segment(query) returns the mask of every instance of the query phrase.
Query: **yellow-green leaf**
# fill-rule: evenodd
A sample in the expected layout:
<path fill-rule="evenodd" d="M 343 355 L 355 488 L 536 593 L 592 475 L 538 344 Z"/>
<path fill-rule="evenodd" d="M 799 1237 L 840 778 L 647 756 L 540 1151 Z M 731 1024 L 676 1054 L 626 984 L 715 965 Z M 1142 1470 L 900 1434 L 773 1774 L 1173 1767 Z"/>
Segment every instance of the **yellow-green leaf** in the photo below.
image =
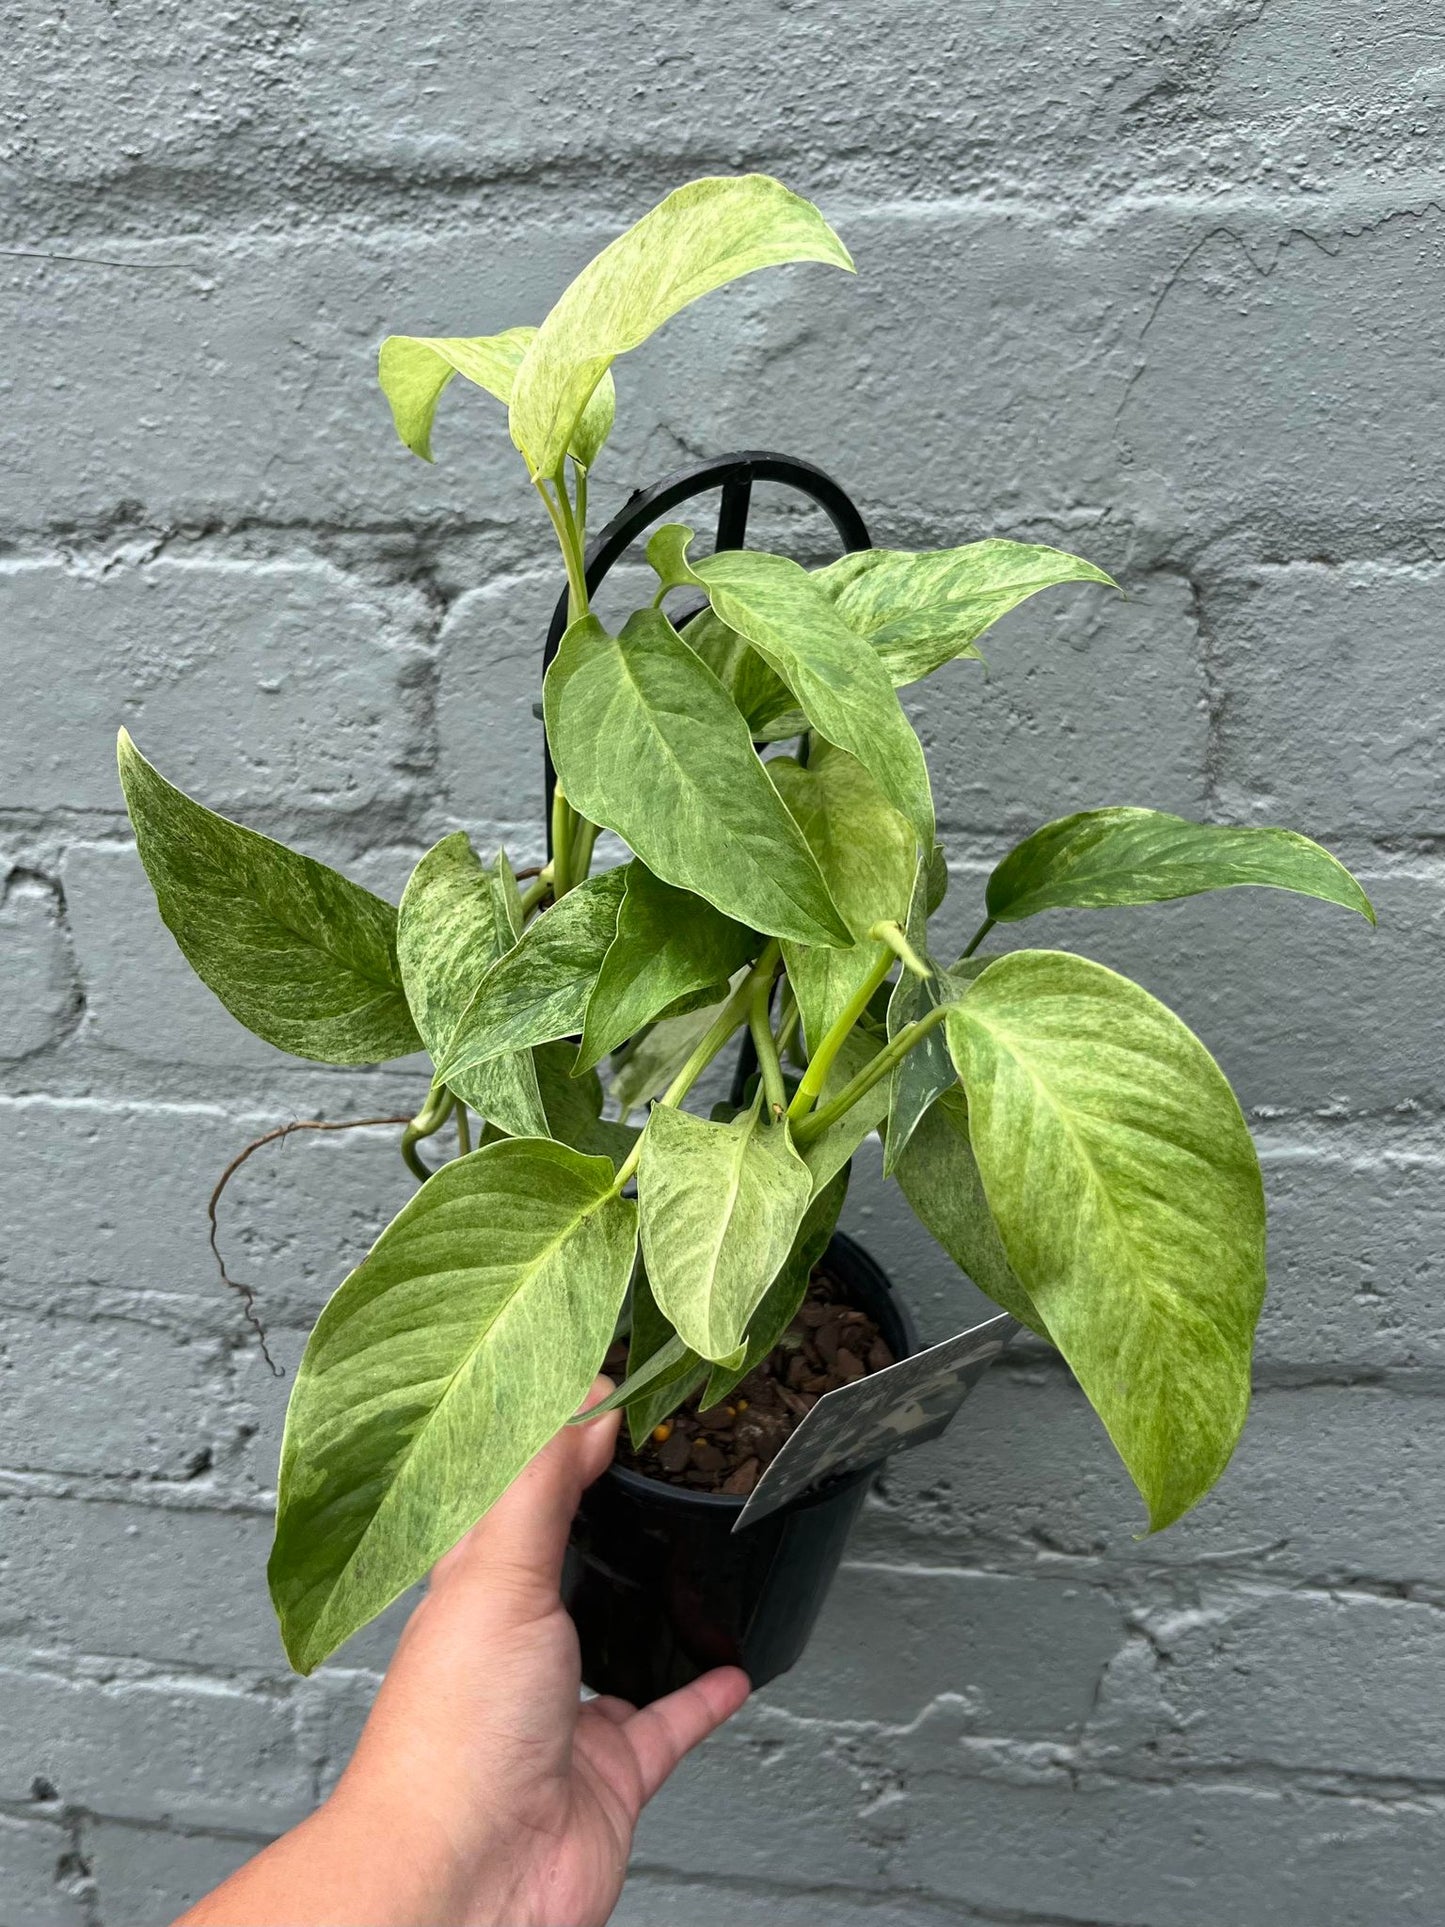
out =
<path fill-rule="evenodd" d="M 613 1166 L 548 1140 L 504 1139 L 446 1165 L 418 1191 L 328 1303 L 311 1337 L 293 1388 L 282 1448 L 276 1536 L 268 1572 L 286 1651 L 297 1670 L 308 1672 L 424 1573 L 479 1518 L 585 1398 L 612 1335 L 636 1254 L 636 1207 L 613 1192 Z"/>
<path fill-rule="evenodd" d="M 194 970 L 238 1021 L 275 1047 L 305 1058 L 346 1065 L 381 1061 L 416 1051 L 422 1043 L 407 1006 L 396 951 L 397 914 L 393 907 L 329 867 L 210 811 L 159 776 L 122 729 L 118 746 L 121 781 L 142 864 L 152 884 L 162 917 Z"/>
<path fill-rule="evenodd" d="M 709 902 L 724 915 L 762 933 L 824 945 L 852 941 L 801 831 L 775 792 L 752 746 L 745 722 L 719 682 L 660 612 L 649 609 L 635 612 L 615 638 L 591 615 L 571 625 L 546 676 L 544 697 L 548 742 L 567 798 L 586 818 L 618 833 L 656 876 Z"/>
<path fill-rule="evenodd" d="M 457 373 L 505 404 L 510 404 L 516 372 L 537 330 L 534 326 L 519 326 L 488 337 L 466 338 L 388 337 L 380 347 L 378 379 L 390 405 L 398 436 L 409 449 L 427 461 L 432 461 L 431 434 L 440 395 Z M 571 434 L 569 452 L 584 467 L 591 467 L 612 426 L 616 397 L 610 375 L 603 375 Z"/>
<path fill-rule="evenodd" d="M 1179 1019 L 1134 983 L 1080 956 L 1023 950 L 991 963 L 945 1019 L 949 1043 L 968 1098 L 968 1136 L 1009 1265 L 1103 1421 L 1159 1529 L 1185 1513 L 1219 1477 L 1237 1441 L 1248 1409 L 1252 1336 L 1264 1293 L 1264 1200 L 1255 1151 L 1234 1094 L 1208 1052 Z"/>
<path fill-rule="evenodd" d="M 544 320 L 517 373 L 510 409 L 512 437 L 536 477 L 556 474 L 584 408 L 614 359 L 644 341 L 664 322 L 704 294 L 756 269 L 798 261 L 816 261 L 851 270 L 850 256 L 815 208 L 766 175 L 703 178 L 678 189 L 607 247 L 574 279 Z"/>

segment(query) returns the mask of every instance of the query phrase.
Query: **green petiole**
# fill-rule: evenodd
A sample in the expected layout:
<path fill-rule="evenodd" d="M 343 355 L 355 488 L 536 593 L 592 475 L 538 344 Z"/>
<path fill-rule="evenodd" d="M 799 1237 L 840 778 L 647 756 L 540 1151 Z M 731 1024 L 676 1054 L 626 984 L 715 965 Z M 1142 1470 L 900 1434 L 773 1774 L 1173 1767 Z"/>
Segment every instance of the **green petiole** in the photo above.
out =
<path fill-rule="evenodd" d="M 812 1109 L 820 1094 L 832 1064 L 854 1026 L 864 1013 L 874 993 L 887 977 L 894 964 L 895 956 L 891 948 L 884 947 L 871 971 L 819 1044 L 798 1086 L 788 1111 L 789 1120 L 796 1126 Z"/>
<path fill-rule="evenodd" d="M 844 1115 L 904 1058 L 947 1014 L 948 1005 L 939 1005 L 905 1028 L 829 1102 L 814 1111 L 794 1126 L 794 1138 L 800 1150 L 813 1142 Z"/>

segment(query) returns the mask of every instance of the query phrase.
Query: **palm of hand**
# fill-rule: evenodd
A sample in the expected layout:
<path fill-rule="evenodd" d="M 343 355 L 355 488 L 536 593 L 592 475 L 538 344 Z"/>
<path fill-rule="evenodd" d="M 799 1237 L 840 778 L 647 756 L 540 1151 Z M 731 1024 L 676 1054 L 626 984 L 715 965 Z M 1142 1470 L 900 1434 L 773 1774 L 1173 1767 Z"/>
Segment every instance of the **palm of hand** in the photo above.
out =
<path fill-rule="evenodd" d="M 424 1789 L 427 1827 L 451 1869 L 445 1910 L 426 1917 L 478 1927 L 579 1927 L 606 1922 L 620 1894 L 637 1816 L 684 1754 L 744 1701 L 749 1682 L 736 1668 L 721 1669 L 640 1711 L 618 1699 L 579 1700 L 580 1662 L 576 1632 L 559 1599 L 558 1582 L 567 1533 L 581 1490 L 610 1460 L 616 1422 L 605 1419 L 556 1438 L 476 1528 L 437 1567 L 429 1594 L 410 1620 L 338 1798 L 353 1778 L 372 1786 L 382 1776 L 397 1801 L 417 1806 L 416 1789 Z"/>

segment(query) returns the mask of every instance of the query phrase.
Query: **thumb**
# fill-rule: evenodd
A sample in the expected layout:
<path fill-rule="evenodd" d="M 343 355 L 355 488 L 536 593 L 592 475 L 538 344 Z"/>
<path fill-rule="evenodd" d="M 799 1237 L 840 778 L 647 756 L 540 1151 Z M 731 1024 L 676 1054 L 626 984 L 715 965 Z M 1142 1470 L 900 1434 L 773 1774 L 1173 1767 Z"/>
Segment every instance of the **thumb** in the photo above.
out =
<path fill-rule="evenodd" d="M 435 1567 L 432 1577 L 433 1590 L 484 1578 L 490 1598 L 507 1595 L 527 1618 L 553 1609 L 558 1599 L 562 1563 L 570 1528 L 582 1493 L 610 1464 L 620 1416 L 615 1410 L 586 1425 L 565 1425 L 518 1475 L 489 1511 Z M 598 1376 L 581 1408 L 584 1412 L 611 1393 L 611 1380 Z"/>

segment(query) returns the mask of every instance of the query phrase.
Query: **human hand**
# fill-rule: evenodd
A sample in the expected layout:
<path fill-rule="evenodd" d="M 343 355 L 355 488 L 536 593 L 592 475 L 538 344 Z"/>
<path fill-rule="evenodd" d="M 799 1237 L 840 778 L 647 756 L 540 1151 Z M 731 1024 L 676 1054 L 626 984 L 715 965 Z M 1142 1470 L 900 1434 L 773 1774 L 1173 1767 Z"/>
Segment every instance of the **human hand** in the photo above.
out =
<path fill-rule="evenodd" d="M 558 1595 L 563 1552 L 580 1493 L 610 1462 L 617 1427 L 617 1414 L 559 1433 L 433 1573 L 428 1593 L 410 1617 L 350 1765 L 325 1806 L 188 1912 L 176 1927 L 322 1927 L 587 1927 L 606 1921 L 620 1893 L 639 1812 L 685 1754 L 741 1706 L 750 1686 L 740 1669 L 721 1668 L 639 1712 L 620 1700 L 579 1701 L 580 1665 L 576 1633 Z"/>

